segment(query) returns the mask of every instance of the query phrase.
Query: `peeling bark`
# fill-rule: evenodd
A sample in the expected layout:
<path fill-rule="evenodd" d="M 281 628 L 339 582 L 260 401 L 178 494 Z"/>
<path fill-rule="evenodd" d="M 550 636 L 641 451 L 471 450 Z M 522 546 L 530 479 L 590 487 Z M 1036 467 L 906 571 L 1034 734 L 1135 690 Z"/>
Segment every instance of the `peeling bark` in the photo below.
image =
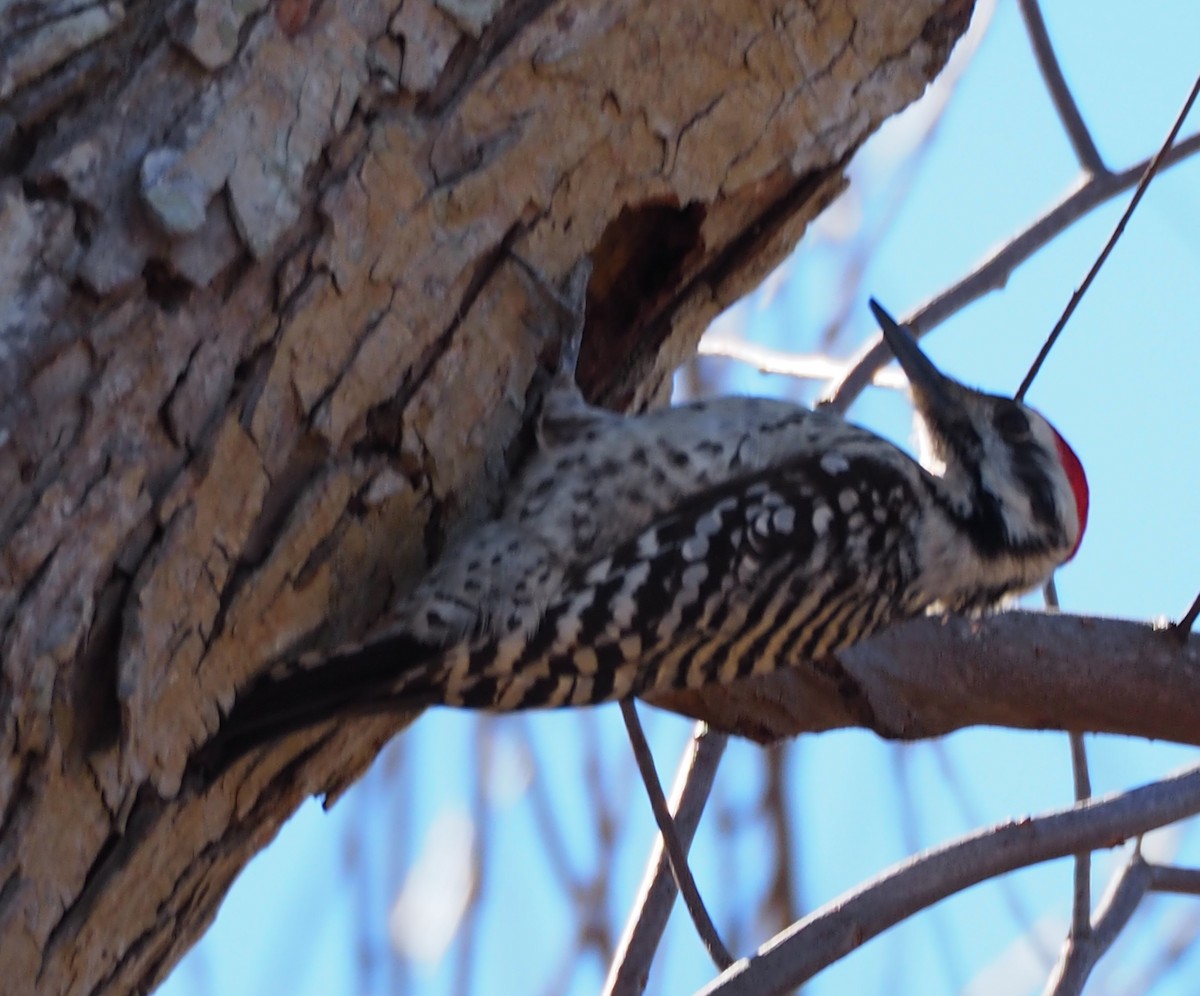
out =
<path fill-rule="evenodd" d="M 524 447 L 541 364 L 555 353 L 544 303 L 509 253 L 553 279 L 589 252 L 595 261 L 580 378 L 590 398 L 628 409 L 661 402 L 708 320 L 763 278 L 838 190 L 849 155 L 881 121 L 916 97 L 941 67 L 971 12 L 964 0 L 878 5 L 865 0 L 769 5 L 518 1 L 490 4 L 390 0 L 114 2 L 85 5 L 59 0 L 0 12 L 0 656 L 0 977 L 44 993 L 149 991 L 207 926 L 231 880 L 307 795 L 348 785 L 400 723 L 395 717 L 293 739 L 201 793 L 181 779 L 188 755 L 211 734 L 237 691 L 271 659 L 361 633 L 455 533 L 487 514 Z"/>

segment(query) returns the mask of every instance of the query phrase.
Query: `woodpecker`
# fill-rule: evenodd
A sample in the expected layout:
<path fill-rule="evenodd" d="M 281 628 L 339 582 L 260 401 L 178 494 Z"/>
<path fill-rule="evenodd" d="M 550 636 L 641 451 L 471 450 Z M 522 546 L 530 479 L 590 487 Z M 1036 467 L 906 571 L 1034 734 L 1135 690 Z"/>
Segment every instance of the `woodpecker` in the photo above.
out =
<path fill-rule="evenodd" d="M 725 397 L 627 417 L 587 405 L 574 383 L 574 361 L 583 324 L 581 318 L 540 416 L 538 451 L 514 481 L 500 515 L 448 552 L 389 619 L 361 644 L 271 670 L 239 697 L 207 752 L 222 768 L 246 751 L 284 734 L 349 715 L 441 705 L 494 710 L 580 706 L 737 680 L 823 657 L 865 639 L 882 628 L 929 611 L 964 612 L 988 609 L 1043 582 L 1078 550 L 1088 518 L 1088 488 L 1082 465 L 1064 439 L 1040 414 L 1020 402 L 971 389 L 939 372 L 906 329 L 871 300 L 871 308 L 911 387 L 921 459 L 832 413 L 774 400 Z"/>

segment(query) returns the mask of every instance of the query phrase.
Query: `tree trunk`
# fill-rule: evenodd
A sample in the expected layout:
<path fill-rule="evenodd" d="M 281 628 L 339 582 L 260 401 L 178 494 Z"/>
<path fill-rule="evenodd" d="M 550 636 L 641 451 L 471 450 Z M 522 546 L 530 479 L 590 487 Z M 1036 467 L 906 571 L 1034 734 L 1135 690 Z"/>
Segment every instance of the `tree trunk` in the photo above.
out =
<path fill-rule="evenodd" d="M 49 3 L 0 11 L 0 463 L 0 651 L 2 663 L 0 978 L 27 992 L 149 991 L 207 926 L 231 880 L 308 794 L 347 785 L 399 724 L 388 718 L 294 739 L 203 792 L 182 776 L 189 755 L 213 733 L 239 687 L 279 656 L 361 634 L 454 533 L 487 515 L 523 448 L 540 365 L 554 358 L 553 308 L 512 254 L 553 281 L 586 253 L 594 259 L 580 381 L 590 397 L 622 409 L 661 402 L 708 320 L 765 276 L 842 186 L 845 162 L 876 125 L 919 95 L 967 24 L 971 4 L 956 0 L 880 5 L 867 0 L 823 0 L 774 8 L 752 3 L 329 0 Z"/>

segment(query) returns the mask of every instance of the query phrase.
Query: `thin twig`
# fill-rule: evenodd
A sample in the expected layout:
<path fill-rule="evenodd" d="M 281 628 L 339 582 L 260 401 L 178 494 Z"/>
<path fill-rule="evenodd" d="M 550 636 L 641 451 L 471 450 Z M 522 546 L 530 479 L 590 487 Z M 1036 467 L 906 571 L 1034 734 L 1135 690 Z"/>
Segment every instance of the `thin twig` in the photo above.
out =
<path fill-rule="evenodd" d="M 1119 842 L 1200 812 L 1200 765 L 1144 786 L 1035 817 L 995 825 L 901 862 L 874 879 L 837 898 L 795 924 L 764 945 L 754 957 L 740 960 L 702 992 L 710 996 L 744 996 L 793 988 L 891 926 L 961 890 L 998 875 L 1089 848 L 1111 847 Z"/>
<path fill-rule="evenodd" d="M 725 970 L 734 960 L 721 940 L 704 904 L 689 867 L 685 850 L 680 840 L 660 783 L 651 753 L 633 701 L 626 699 L 621 701 L 621 709 L 634 755 L 647 792 L 675 880 L 701 939 L 718 969 Z"/>
<path fill-rule="evenodd" d="M 1091 856 L 1089 852 L 1079 852 L 1075 858 L 1072 926 L 1060 959 L 1047 984 L 1046 992 L 1061 996 L 1080 993 L 1097 960 L 1109 948 L 1126 924 L 1148 886 L 1149 878 L 1139 854 L 1135 854 L 1132 861 L 1114 883 L 1100 909 L 1093 929 L 1090 911 Z M 1022 399 L 1064 327 L 1119 239 L 1134 211 L 1170 149 L 1200 90 L 1200 80 L 1198 76 L 1158 153 L 1150 161 L 1129 203 L 1101 252 L 1049 335 L 1016 394 L 1018 400 Z M 1077 802 L 1091 794 L 1083 735 L 1072 732 L 1070 738 Z M 1035 0 L 1020 0 L 1032 37 L 1046 33 Z M 1047 585 L 1047 601 L 1057 608 L 1057 600 L 1052 587 Z M 1064 123 L 1070 134 L 1070 126 L 1064 117 Z M 1050 75 L 1043 64 L 1049 83 Z"/>
<path fill-rule="evenodd" d="M 1044 990 L 1045 996 L 1078 996 L 1098 960 L 1122 932 L 1148 889 L 1151 876 L 1147 866 L 1135 850 L 1129 861 L 1113 880 L 1097 911 L 1094 929 L 1089 922 L 1088 936 L 1064 946 L 1063 955 L 1051 975 Z"/>
<path fill-rule="evenodd" d="M 1068 944 L 1075 944 L 1087 938 L 1091 929 L 1091 851 L 1084 850 L 1075 854 L 1074 869 L 1074 887 L 1071 928 Z M 1079 732 L 1069 732 L 1069 738 L 1074 784 L 1075 800 L 1079 803 L 1091 798 L 1091 788 L 1087 757 L 1083 734 Z"/>
<path fill-rule="evenodd" d="M 638 896 L 632 906 L 603 991 L 606 996 L 615 996 L 643 992 L 651 964 L 670 915 L 677 889 L 661 837 L 655 843 Z M 706 805 L 728 738 L 699 722 L 694 729 L 690 748 L 681 760 L 672 792 L 672 808 L 676 833 L 683 847 L 689 847 Z"/>
<path fill-rule="evenodd" d="M 1193 895 L 1200 895 L 1200 869 L 1184 868 L 1173 866 L 1152 865 L 1151 890 L 1157 892 Z"/>
<path fill-rule="evenodd" d="M 1171 627 L 1171 633 L 1182 643 L 1186 642 L 1193 626 L 1200 615 L 1200 595 L 1199 593 L 1189 609 L 1181 619 Z"/>
<path fill-rule="evenodd" d="M 1072 913 L 1072 920 L 1066 947 L 1069 956 L 1069 949 L 1087 940 L 1091 931 L 1091 851 L 1084 850 L 1075 854 Z M 1072 766 L 1075 802 L 1083 802 L 1091 797 L 1091 784 L 1084 735 L 1076 730 L 1068 733 Z M 1053 574 L 1044 585 L 1043 594 L 1047 612 L 1058 613 L 1060 606 Z"/>
<path fill-rule="evenodd" d="M 1200 869 L 1149 864 L 1144 859 L 1137 849 L 1114 879 L 1099 907 L 1086 939 L 1066 948 L 1045 989 L 1046 996 L 1076 996 L 1081 993 L 1094 967 L 1115 942 L 1147 893 L 1154 892 L 1200 895 Z"/>
<path fill-rule="evenodd" d="M 716 337 L 706 336 L 700 340 L 697 352 L 701 355 L 730 359 L 750 366 L 762 373 L 785 376 L 801 380 L 831 380 L 844 375 L 849 369 L 848 363 L 820 354 L 799 354 L 790 351 L 775 349 L 725 335 Z M 875 372 L 871 382 L 874 386 L 894 390 L 906 390 L 909 383 L 900 371 L 886 368 Z"/>
<path fill-rule="evenodd" d="M 1063 313 L 1047 338 L 1016 395 L 1017 400 L 1022 399 L 1066 324 L 1116 244 L 1154 176 L 1158 173 L 1200 91 L 1200 75 L 1195 81 L 1162 146 L 1148 164 L 1125 211 L 1118 222 L 1106 244 L 1079 287 L 1073 293 Z"/>
<path fill-rule="evenodd" d="M 1135 185 L 1144 174 L 1150 160 L 1144 160 L 1121 172 L 1094 176 L 1077 185 L 1046 213 L 977 266 L 972 272 L 906 316 L 902 322 L 920 335 L 924 335 L 968 305 L 993 290 L 1001 288 L 1020 265 L 1094 208 Z M 861 353 L 843 379 L 825 392 L 823 405 L 837 412 L 845 411 L 870 383 L 875 373 L 894 358 L 890 350 L 878 336 Z M 1163 168 L 1173 166 L 1200 150 L 1200 134 L 1194 134 L 1175 145 L 1163 160 Z"/>
<path fill-rule="evenodd" d="M 1037 0 L 1019 0 L 1019 6 L 1039 69 L 1060 120 L 1082 168 L 1091 174 L 1105 174 L 1109 173 L 1086 125 L 1065 78 L 1054 50 Z"/>
<path fill-rule="evenodd" d="M 1073 996 L 1083 991 L 1088 977 L 1101 958 L 1117 940 L 1147 893 L 1181 893 L 1185 895 L 1200 895 L 1200 869 L 1181 868 L 1171 865 L 1149 864 L 1136 849 L 1124 867 L 1115 878 L 1100 904 L 1086 942 L 1069 952 L 1065 952 L 1046 986 L 1046 996 Z"/>

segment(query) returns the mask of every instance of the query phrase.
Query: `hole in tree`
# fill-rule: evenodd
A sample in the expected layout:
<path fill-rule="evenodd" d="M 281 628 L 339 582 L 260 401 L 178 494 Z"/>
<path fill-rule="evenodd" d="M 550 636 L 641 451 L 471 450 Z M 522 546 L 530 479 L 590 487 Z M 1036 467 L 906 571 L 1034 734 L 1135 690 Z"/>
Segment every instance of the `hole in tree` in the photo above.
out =
<path fill-rule="evenodd" d="M 638 357 L 656 349 L 667 330 L 647 331 L 667 303 L 677 294 L 688 276 L 689 265 L 703 253 L 702 225 L 707 211 L 699 203 L 683 206 L 663 201 L 625 207 L 605 231 L 592 253 L 593 269 L 587 296 L 587 333 L 580 362 L 581 382 L 595 385 L 592 370 L 619 371 L 636 362 Z"/>

